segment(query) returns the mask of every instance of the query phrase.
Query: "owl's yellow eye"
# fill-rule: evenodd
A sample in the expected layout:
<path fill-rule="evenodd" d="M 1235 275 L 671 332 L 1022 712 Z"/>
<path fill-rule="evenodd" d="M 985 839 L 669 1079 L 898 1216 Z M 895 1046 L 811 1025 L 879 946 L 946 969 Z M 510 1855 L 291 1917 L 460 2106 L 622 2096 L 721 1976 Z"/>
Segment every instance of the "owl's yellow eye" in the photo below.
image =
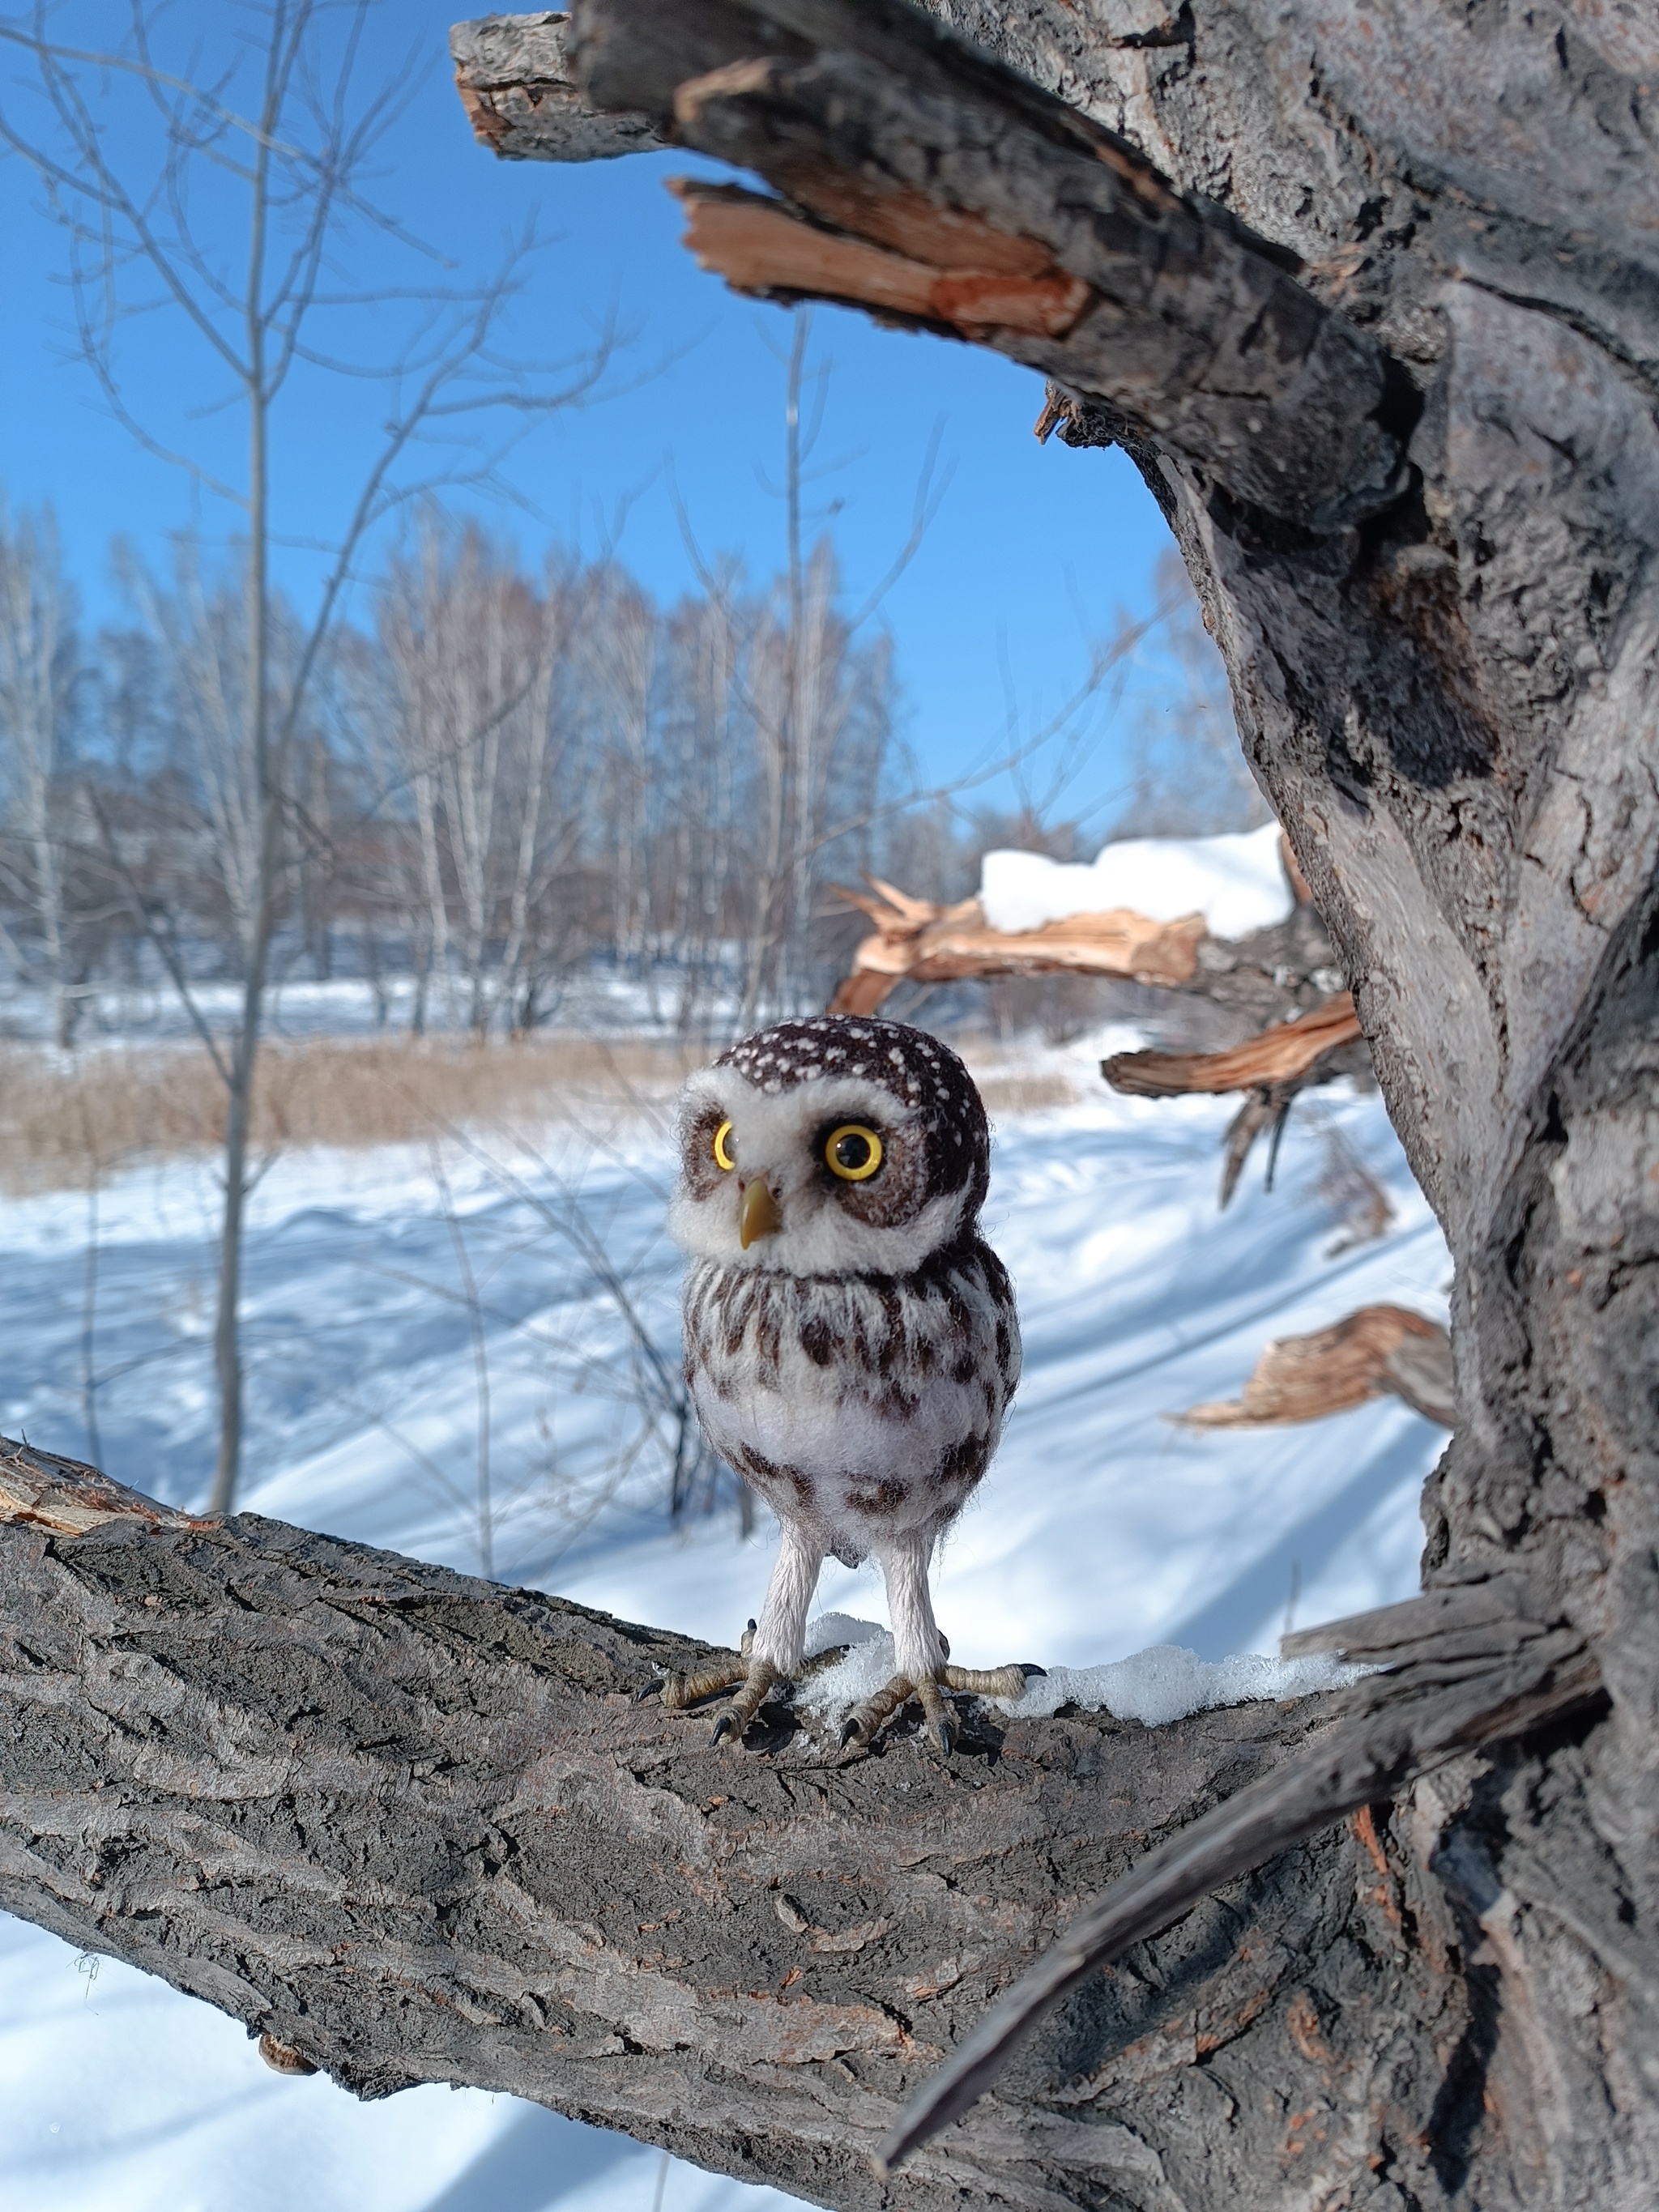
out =
<path fill-rule="evenodd" d="M 873 1176 L 882 1164 L 884 1155 L 883 1141 L 874 1131 L 862 1125 L 844 1125 L 833 1131 L 825 1142 L 824 1161 L 835 1176 L 850 1182 L 861 1182 Z"/>
<path fill-rule="evenodd" d="M 732 1125 L 730 1120 L 726 1120 L 719 1126 L 714 1135 L 712 1149 L 715 1163 L 722 1170 L 730 1171 L 735 1168 L 736 1162 L 732 1143 Z"/>

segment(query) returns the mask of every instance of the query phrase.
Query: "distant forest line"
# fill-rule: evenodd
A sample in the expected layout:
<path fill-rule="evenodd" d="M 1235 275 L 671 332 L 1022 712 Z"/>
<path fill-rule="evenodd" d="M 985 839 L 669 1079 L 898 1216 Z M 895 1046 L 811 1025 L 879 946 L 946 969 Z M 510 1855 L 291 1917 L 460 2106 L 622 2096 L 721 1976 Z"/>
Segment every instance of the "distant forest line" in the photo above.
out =
<path fill-rule="evenodd" d="M 257 920 L 261 835 L 276 834 L 279 968 L 289 976 L 367 978 L 384 1018 L 488 1036 L 528 1032 L 555 1016 L 571 978 L 599 964 L 649 981 L 659 1020 L 687 1036 L 823 1003 L 863 926 L 833 889 L 873 873 L 941 900 L 968 895 L 985 848 L 1008 843 L 1082 858 L 1102 840 L 1079 825 L 1079 793 L 1114 686 L 1142 670 L 1114 832 L 1219 830 L 1259 817 L 1213 653 L 1172 552 L 1158 572 L 1158 613 L 1099 646 L 1072 708 L 1024 741 L 965 738 L 960 769 L 929 789 L 904 744 L 894 641 L 848 611 L 830 539 L 763 589 L 728 562 L 665 608 L 617 561 L 586 562 L 555 550 L 534 569 L 510 546 L 430 507 L 357 595 L 361 618 L 329 629 L 271 775 L 281 803 L 262 809 L 247 709 L 248 599 L 240 563 L 179 538 L 165 578 L 118 544 L 114 557 L 131 619 L 86 632 L 49 512 L 0 518 L 0 975 L 49 999 L 55 1040 L 67 1048 L 109 985 L 145 981 L 178 988 L 241 976 Z M 278 598 L 268 647 L 274 722 L 298 677 L 306 627 Z M 985 803 L 993 778 L 1015 803 Z"/>

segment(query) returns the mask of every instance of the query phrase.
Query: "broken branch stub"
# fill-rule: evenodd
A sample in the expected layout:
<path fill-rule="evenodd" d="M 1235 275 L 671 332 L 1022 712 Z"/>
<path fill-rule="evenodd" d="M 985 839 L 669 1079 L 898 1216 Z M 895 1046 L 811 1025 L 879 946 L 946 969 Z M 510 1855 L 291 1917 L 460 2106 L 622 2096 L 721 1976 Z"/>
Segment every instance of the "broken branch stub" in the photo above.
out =
<path fill-rule="evenodd" d="M 458 92 L 477 139 L 501 159 L 583 162 L 657 149 L 661 144 L 647 116 L 598 112 L 586 100 L 571 76 L 566 53 L 568 15 L 551 12 L 521 16 L 495 16 L 454 24 L 448 36 Z"/>
<path fill-rule="evenodd" d="M 739 289 L 764 295 L 830 298 L 981 342 L 1121 409 L 1156 440 L 1212 471 L 1239 500 L 1314 532 L 1337 529 L 1395 499 L 1401 474 L 1401 374 L 1376 342 L 1297 283 L 1286 255 L 1178 192 L 1128 143 L 1017 76 L 899 0 L 576 0 L 568 45 L 575 80 L 595 108 L 646 113 L 660 136 L 759 173 L 784 197 L 775 202 L 688 191 L 698 253 Z"/>
<path fill-rule="evenodd" d="M 1363 1036 L 1351 992 L 1341 991 L 1296 1021 L 1276 1024 L 1240 1045 L 1206 1054 L 1143 1050 L 1114 1055 L 1101 1062 L 1101 1072 L 1111 1087 L 1130 1096 L 1165 1097 L 1198 1093 L 1215 1095 L 1283 1085 L 1309 1076 L 1326 1057 Z"/>
<path fill-rule="evenodd" d="M 1406 1308 L 1383 1304 L 1364 1307 L 1319 1332 L 1273 1340 L 1265 1347 L 1238 1401 L 1202 1403 L 1171 1418 L 1186 1426 L 1221 1430 L 1301 1424 L 1352 1409 L 1383 1395 L 1396 1395 L 1417 1412 L 1449 1429 L 1455 1425 L 1455 1396 L 1449 1337 L 1443 1326 Z"/>
<path fill-rule="evenodd" d="M 1206 1054 L 1179 1054 L 1149 1048 L 1111 1056 L 1101 1063 L 1102 1074 L 1110 1085 L 1126 1095 L 1159 1097 L 1195 1094 L 1219 1095 L 1243 1090 L 1249 1093 L 1225 1134 L 1218 1203 L 1225 1210 L 1258 1137 L 1270 1136 L 1267 1184 L 1271 1189 L 1280 1139 L 1293 1102 L 1302 1091 L 1369 1068 L 1369 1055 L 1350 993 L 1343 990 L 1293 1021 L 1278 1022 L 1238 1046 Z"/>
<path fill-rule="evenodd" d="M 1077 915 L 1019 933 L 991 929 L 977 897 L 947 907 L 909 896 L 876 878 L 868 894 L 842 886 L 836 895 L 869 915 L 878 927 L 856 949 L 854 969 L 839 986 L 828 1010 L 833 1013 L 872 1014 L 901 980 L 921 984 L 1066 972 L 1114 976 L 1173 988 L 1192 981 L 1206 928 L 1197 913 L 1164 923 L 1127 908 Z"/>

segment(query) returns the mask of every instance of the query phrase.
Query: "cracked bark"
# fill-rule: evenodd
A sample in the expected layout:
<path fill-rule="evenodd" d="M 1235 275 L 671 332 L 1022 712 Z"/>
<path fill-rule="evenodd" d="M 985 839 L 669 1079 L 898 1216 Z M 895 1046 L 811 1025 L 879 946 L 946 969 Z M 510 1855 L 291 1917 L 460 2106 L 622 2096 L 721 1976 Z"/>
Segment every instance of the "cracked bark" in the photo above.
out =
<path fill-rule="evenodd" d="M 1316 2024 L 1339 1984 L 1383 2020 L 1377 1995 L 1359 1992 L 1356 1960 L 1376 1951 L 1383 1990 L 1423 1978 L 1393 1924 L 1372 1869 L 1376 1843 L 1341 1826 L 1202 1905 L 1042 2028 L 1002 2089 L 884 2191 L 868 2162 L 902 2101 L 1091 1893 L 1331 1729 L 1324 1702 L 1221 1711 L 1157 1732 L 1093 1714 L 1018 1723 L 981 1711 L 949 1769 L 912 1732 L 848 1766 L 771 1705 L 750 1750 L 711 1750 L 706 1721 L 632 1701 L 653 1674 L 705 1661 L 705 1648 L 580 1608 L 251 1516 L 195 1522 L 37 1450 L 0 1447 L 0 1906 L 168 1979 L 367 2097 L 434 2080 L 510 2091 L 825 2204 L 1177 2205 L 1201 2201 L 1203 2143 L 1180 2119 L 1194 2055 L 1205 2055 L 1204 2102 L 1228 2063 L 1269 2069 L 1291 2101 L 1242 2114 L 1238 2135 L 1270 2162 L 1322 2078 Z"/>
<path fill-rule="evenodd" d="M 994 2091 L 887 2185 L 894 2199 L 1176 2208 L 1645 2207 L 1659 2197 L 1659 1494 L 1652 1381 L 1659 1327 L 1659 799 L 1654 648 L 1659 635 L 1659 171 L 1653 144 L 1659 27 L 1639 0 L 1445 9 L 1429 0 L 935 0 L 933 16 L 980 40 L 1017 79 L 932 38 L 927 19 L 876 0 L 583 0 L 574 58 L 586 100 L 746 163 L 784 198 L 738 212 L 773 289 L 860 284 L 879 254 L 882 312 L 1000 348 L 1059 380 L 1066 443 L 1123 443 L 1171 519 L 1229 668 L 1241 733 L 1336 945 L 1393 1117 L 1455 1254 L 1455 1435 L 1425 1496 L 1427 1609 L 1374 1634 L 1402 1690 L 1373 1711 L 1218 1714 L 1150 1734 L 1077 1718 L 992 1730 L 951 1780 L 906 1752 L 833 1777 L 795 1740 L 752 1760 L 712 1758 L 668 1719 L 611 1705 L 664 1639 L 250 1521 L 211 1532 L 131 1520 L 64 1535 L 24 1519 L 6 1528 L 5 1902 L 81 1941 L 142 1959 L 372 2091 L 418 2078 L 491 2080 L 836 2206 L 876 2201 L 864 2150 L 1033 1955 L 1081 1978 L 1018 2048 Z M 1098 1972 L 1155 1884 L 1168 1911 L 1214 1880 L 1221 1889 Z M 1049 1938 L 1087 1893 L 1118 1876 L 1067 1954 Z M 509 24 L 494 33 L 492 113 L 512 107 Z M 889 1920 L 856 1951 L 816 1950 L 779 1909 L 830 1938 Z M 1486 1586 L 1528 1596 L 1480 1620 L 1459 1608 Z M 1066 327 L 1049 311 L 1069 283 L 1089 294 Z M 507 150 L 538 151 L 526 97 Z"/>

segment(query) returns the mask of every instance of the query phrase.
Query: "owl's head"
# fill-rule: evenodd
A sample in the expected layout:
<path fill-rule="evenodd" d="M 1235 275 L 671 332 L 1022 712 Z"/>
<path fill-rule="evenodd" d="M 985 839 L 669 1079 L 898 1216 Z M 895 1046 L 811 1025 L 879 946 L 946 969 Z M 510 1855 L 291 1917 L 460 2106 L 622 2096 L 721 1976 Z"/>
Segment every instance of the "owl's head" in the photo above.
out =
<path fill-rule="evenodd" d="M 973 1230 L 988 1185 L 988 1125 L 976 1087 L 959 1058 L 934 1037 L 906 1025 L 866 1018 L 826 1016 L 781 1023 L 742 1041 L 685 1085 L 679 1101 L 681 1176 L 668 1220 L 674 1240 L 691 1255 L 802 1275 L 904 1274 Z"/>

